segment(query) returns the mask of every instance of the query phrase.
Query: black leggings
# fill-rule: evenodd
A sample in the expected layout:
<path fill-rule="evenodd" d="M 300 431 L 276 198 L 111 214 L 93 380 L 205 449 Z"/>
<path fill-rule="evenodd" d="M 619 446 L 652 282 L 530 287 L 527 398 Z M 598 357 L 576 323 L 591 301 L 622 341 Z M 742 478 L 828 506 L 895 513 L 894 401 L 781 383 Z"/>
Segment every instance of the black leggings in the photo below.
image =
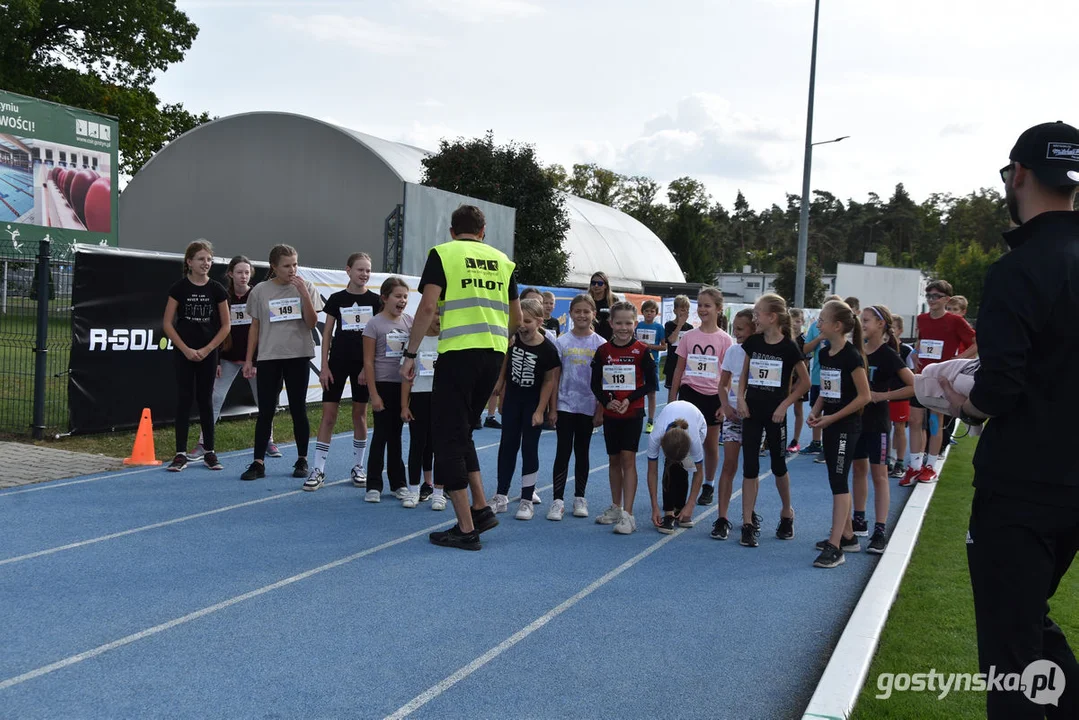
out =
<path fill-rule="evenodd" d="M 771 473 L 778 478 L 787 474 L 786 459 L 786 417 L 781 423 L 773 423 L 770 414 L 763 419 L 755 416 L 744 418 L 742 424 L 743 474 L 744 478 L 757 478 L 760 474 L 759 452 L 761 445 L 762 437 L 766 437 L 771 459 Z"/>
<path fill-rule="evenodd" d="M 389 480 L 390 492 L 395 491 L 406 486 L 406 475 L 402 452 L 402 444 L 403 422 L 401 418 L 401 384 L 396 382 L 376 382 L 377 391 L 384 404 L 384 410 L 373 414 L 374 428 L 369 457 L 367 489 L 381 492 L 383 488 L 382 472 L 385 465 Z"/>
<path fill-rule="evenodd" d="M 216 350 L 201 361 L 190 361 L 179 350 L 174 351 L 177 388 L 177 409 L 175 423 L 176 453 L 184 453 L 187 449 L 191 408 L 193 401 L 197 402 L 203 437 L 203 445 L 206 451 L 214 450 L 214 422 L 212 402 L 213 389 L 218 361 L 218 354 Z"/>
<path fill-rule="evenodd" d="M 589 465 L 590 445 L 594 429 L 593 416 L 584 414 L 558 411 L 556 431 L 557 441 L 556 453 L 553 470 L 553 498 L 559 500 L 563 500 L 568 477 L 570 455 L 574 455 L 575 485 L 575 497 L 585 497 L 586 488 L 590 471 Z"/>
<path fill-rule="evenodd" d="M 270 360 L 259 360 L 257 364 L 258 416 L 256 425 L 254 455 L 255 460 L 264 460 L 282 385 L 284 383 L 293 424 L 298 457 L 307 457 L 310 429 L 306 409 L 306 401 L 309 376 L 309 361 L 306 357 Z"/>
<path fill-rule="evenodd" d="M 409 484 L 415 486 L 421 484 L 423 472 L 433 470 L 433 419 L 431 409 L 432 392 L 410 394 L 409 406 L 414 418 L 409 424 L 410 438 L 410 445 L 408 463 Z"/>
<path fill-rule="evenodd" d="M 666 465 L 662 481 L 663 496 L 662 500 L 664 512 L 680 512 L 687 502 L 690 488 L 688 471 L 679 463 L 665 461 Z"/>
<path fill-rule="evenodd" d="M 850 468 L 860 434 L 860 425 L 841 422 L 837 425 L 832 425 L 824 428 L 822 435 L 823 446 L 830 487 L 833 495 L 849 494 L 849 479 Z"/>
<path fill-rule="evenodd" d="M 532 417 L 536 410 L 536 405 L 531 402 L 525 402 L 513 392 L 509 392 L 503 401 L 501 438 L 498 457 L 497 493 L 507 496 L 515 470 L 518 452 L 522 454 L 522 477 L 537 473 L 539 469 L 538 447 L 542 426 L 532 426 Z"/>

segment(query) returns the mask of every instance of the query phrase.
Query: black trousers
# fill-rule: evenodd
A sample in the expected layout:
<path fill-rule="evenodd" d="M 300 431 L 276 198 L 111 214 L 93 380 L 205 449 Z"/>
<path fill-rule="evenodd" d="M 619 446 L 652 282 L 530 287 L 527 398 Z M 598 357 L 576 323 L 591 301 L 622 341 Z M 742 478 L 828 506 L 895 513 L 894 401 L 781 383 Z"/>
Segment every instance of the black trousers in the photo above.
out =
<path fill-rule="evenodd" d="M 434 440 L 435 474 L 446 490 L 450 492 L 467 488 L 469 472 L 479 472 L 480 466 L 472 436 L 474 426 L 479 423 L 480 416 L 488 401 L 499 376 L 504 354 L 491 350 L 457 350 L 440 354 L 435 370 L 432 404 L 432 411 L 439 424 Z"/>
<path fill-rule="evenodd" d="M 760 474 L 759 452 L 763 436 L 767 440 L 771 461 L 771 471 L 776 478 L 787 474 L 786 461 L 786 422 L 776 423 L 771 420 L 771 416 L 760 418 L 755 414 L 742 420 L 743 477 L 756 479 Z"/>
<path fill-rule="evenodd" d="M 822 430 L 822 440 L 830 488 L 833 495 L 849 494 L 849 478 L 852 461 L 861 431 L 860 423 L 841 422 L 827 427 Z"/>
<path fill-rule="evenodd" d="M 685 506 L 688 500 L 690 485 L 689 481 L 690 477 L 688 471 L 679 463 L 665 461 L 665 468 L 662 480 L 662 501 L 663 511 L 679 513 Z"/>
<path fill-rule="evenodd" d="M 396 491 L 407 484 L 402 447 L 403 422 L 401 418 L 401 384 L 394 382 L 376 382 L 376 387 L 384 405 L 384 410 L 373 413 L 374 425 L 369 454 L 367 489 L 381 492 L 383 488 L 383 472 L 384 466 L 389 479 L 390 492 Z"/>
<path fill-rule="evenodd" d="M 1054 662 L 1063 670 L 1055 675 L 1056 687 L 1065 686 L 1058 706 L 1034 704 L 1021 692 L 990 688 L 987 694 L 987 717 L 991 720 L 1023 720 L 1028 718 L 1079 719 L 1079 665 L 1061 629 L 1049 618 L 1049 602 L 1079 549 L 1079 507 L 1041 504 L 977 488 L 973 500 L 966 547 L 975 609 L 980 672 L 988 674 L 993 666 L 995 674 L 1022 673 L 1029 664 L 1042 658 Z M 1009 482 L 1026 481 L 1022 478 L 1008 478 Z"/>
<path fill-rule="evenodd" d="M 216 350 L 201 361 L 191 362 L 177 349 L 174 353 L 177 389 L 177 408 L 175 424 L 176 454 L 183 453 L 187 451 L 191 408 L 193 401 L 197 403 L 203 437 L 203 445 L 206 450 L 214 450 L 214 420 L 212 402 L 213 389 L 218 361 L 218 354 Z"/>
<path fill-rule="evenodd" d="M 559 411 L 557 417 L 556 436 L 557 442 L 553 473 L 553 499 L 563 500 L 568 477 L 568 471 L 571 454 L 574 458 L 575 486 L 574 497 L 584 497 L 590 472 L 589 461 L 590 446 L 593 434 L 593 416 L 584 414 Z"/>
<path fill-rule="evenodd" d="M 498 456 L 497 479 L 497 493 L 503 495 L 507 495 L 515 472 L 518 452 L 522 455 L 522 476 L 537 473 L 539 469 L 538 447 L 542 426 L 532 426 L 532 417 L 536 410 L 535 402 L 526 402 L 511 391 L 504 397 L 502 415 L 502 431 Z"/>
<path fill-rule="evenodd" d="M 293 424 L 298 456 L 306 458 L 310 436 L 310 429 L 306 409 L 306 398 L 309 373 L 309 360 L 305 358 L 275 359 L 257 361 L 258 416 L 256 424 L 254 459 L 264 460 L 281 389 L 284 383 Z"/>
<path fill-rule="evenodd" d="M 409 485 L 419 485 L 422 481 L 424 471 L 432 470 L 434 453 L 433 448 L 433 419 L 431 407 L 432 401 L 432 393 L 428 392 L 410 394 L 409 406 L 414 418 L 409 424 L 410 438 L 410 445 L 408 461 Z"/>

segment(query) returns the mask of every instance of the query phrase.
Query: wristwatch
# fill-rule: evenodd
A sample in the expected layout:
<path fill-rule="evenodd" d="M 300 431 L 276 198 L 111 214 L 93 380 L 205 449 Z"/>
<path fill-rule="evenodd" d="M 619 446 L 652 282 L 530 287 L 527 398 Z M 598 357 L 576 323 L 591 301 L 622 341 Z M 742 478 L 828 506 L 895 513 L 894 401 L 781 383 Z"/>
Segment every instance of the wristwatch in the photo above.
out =
<path fill-rule="evenodd" d="M 403 356 L 408 359 L 416 359 L 417 357 L 417 353 L 411 352 L 410 353 L 407 349 L 403 351 Z"/>

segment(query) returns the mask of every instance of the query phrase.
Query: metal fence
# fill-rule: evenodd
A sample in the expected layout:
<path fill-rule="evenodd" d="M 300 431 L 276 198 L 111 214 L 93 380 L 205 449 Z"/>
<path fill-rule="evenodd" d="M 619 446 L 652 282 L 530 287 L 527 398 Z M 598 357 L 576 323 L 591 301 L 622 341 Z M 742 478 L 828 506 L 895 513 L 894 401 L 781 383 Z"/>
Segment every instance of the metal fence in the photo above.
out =
<path fill-rule="evenodd" d="M 0 250 L 0 391 L 0 433 L 32 436 L 36 439 L 68 430 L 67 377 L 72 336 L 72 315 L 73 259 L 69 248 L 54 248 L 50 242 L 42 242 L 38 248 L 12 244 Z"/>

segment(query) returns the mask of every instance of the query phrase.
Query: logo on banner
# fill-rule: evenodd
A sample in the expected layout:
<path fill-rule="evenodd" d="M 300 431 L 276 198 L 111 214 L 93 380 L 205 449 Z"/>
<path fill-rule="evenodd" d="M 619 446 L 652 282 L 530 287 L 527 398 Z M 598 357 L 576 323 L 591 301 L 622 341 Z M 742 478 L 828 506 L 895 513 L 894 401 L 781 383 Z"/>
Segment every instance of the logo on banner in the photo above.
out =
<path fill-rule="evenodd" d="M 89 335 L 89 351 L 127 351 L 160 350 L 172 349 L 172 342 L 166 336 L 156 340 L 154 330 L 148 329 L 129 329 L 123 328 L 110 330 L 98 328 L 92 328 Z"/>

